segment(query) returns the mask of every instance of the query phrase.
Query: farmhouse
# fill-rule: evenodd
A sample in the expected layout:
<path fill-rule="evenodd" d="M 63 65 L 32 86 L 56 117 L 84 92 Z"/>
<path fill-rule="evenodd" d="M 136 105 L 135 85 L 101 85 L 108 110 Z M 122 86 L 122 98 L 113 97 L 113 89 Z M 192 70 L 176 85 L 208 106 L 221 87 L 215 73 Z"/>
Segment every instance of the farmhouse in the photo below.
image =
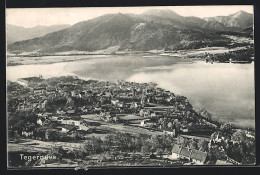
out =
<path fill-rule="evenodd" d="M 206 164 L 204 163 L 206 162 L 208 155 L 207 157 L 207 153 L 205 152 L 194 149 L 189 148 L 185 147 L 176 144 L 173 146 L 171 158 L 174 159 L 186 158 L 187 159 L 195 164 L 200 165 Z"/>

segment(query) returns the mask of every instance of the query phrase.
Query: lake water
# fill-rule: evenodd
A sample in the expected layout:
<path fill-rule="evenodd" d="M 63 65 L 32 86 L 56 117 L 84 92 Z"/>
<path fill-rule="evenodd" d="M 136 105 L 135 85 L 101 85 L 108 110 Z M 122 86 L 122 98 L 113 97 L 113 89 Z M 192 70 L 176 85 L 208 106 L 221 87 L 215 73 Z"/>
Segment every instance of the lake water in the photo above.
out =
<path fill-rule="evenodd" d="M 204 108 L 212 114 L 214 119 L 221 121 L 229 122 L 239 126 L 248 127 L 255 127 L 255 108 L 254 73 L 254 63 L 250 64 L 239 64 L 217 63 L 211 64 L 203 62 L 195 62 L 191 63 L 186 60 L 176 57 L 169 57 L 163 56 L 151 57 L 136 56 L 110 56 L 95 58 L 89 58 L 81 61 L 57 63 L 41 65 L 29 65 L 7 66 L 7 79 L 15 82 L 18 78 L 25 77 L 42 75 L 44 77 L 67 75 L 76 75 L 81 78 L 86 79 L 92 79 L 114 81 L 118 79 L 122 80 L 140 82 L 153 82 L 157 83 L 159 87 L 169 90 L 176 94 L 186 96 L 195 108 Z"/>

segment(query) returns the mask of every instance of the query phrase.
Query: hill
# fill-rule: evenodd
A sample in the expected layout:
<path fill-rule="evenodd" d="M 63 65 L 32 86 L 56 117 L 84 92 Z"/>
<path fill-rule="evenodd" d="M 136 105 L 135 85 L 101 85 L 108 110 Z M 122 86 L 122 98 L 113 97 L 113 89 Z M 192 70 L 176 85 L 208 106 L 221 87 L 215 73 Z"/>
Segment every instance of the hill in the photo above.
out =
<path fill-rule="evenodd" d="M 6 25 L 7 37 L 7 44 L 11 44 L 15 42 L 25 40 L 32 39 L 34 38 L 43 36 L 49 33 L 64 29 L 70 26 L 71 25 L 61 25 L 43 26 L 37 26 L 30 28 L 26 28 L 14 25 L 8 24 Z"/>
<path fill-rule="evenodd" d="M 248 13 L 244 11 L 241 11 L 237 12 L 228 16 L 222 16 L 210 17 L 204 18 L 204 20 L 209 21 L 216 21 L 220 23 L 221 23 L 227 27 L 245 28 L 249 27 L 253 25 L 253 14 Z"/>
<path fill-rule="evenodd" d="M 220 22 L 216 21 L 208 21 L 195 17 L 183 17 L 170 10 L 151 10 L 145 12 L 142 14 L 108 14 L 86 21 L 80 22 L 72 26 L 62 30 L 45 35 L 42 37 L 32 39 L 18 42 L 8 45 L 8 51 L 12 52 L 16 51 L 20 52 L 24 51 L 29 52 L 35 51 L 42 52 L 58 52 L 75 50 L 82 51 L 93 51 L 105 49 L 110 47 L 117 46 L 118 50 L 128 50 L 143 51 L 155 49 L 163 49 L 170 50 L 199 48 L 209 46 L 222 46 L 229 43 L 229 39 L 220 36 L 216 31 L 224 31 L 230 29 Z"/>

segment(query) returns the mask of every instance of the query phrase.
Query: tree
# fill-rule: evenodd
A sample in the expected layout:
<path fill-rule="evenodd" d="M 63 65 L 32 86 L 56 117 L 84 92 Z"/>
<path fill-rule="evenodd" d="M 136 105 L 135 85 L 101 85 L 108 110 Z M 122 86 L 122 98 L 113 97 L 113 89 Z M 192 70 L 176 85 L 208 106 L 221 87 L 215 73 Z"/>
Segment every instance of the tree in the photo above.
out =
<path fill-rule="evenodd" d="M 193 138 L 189 141 L 189 147 L 193 149 L 198 149 L 197 142 L 197 140 Z"/>
<path fill-rule="evenodd" d="M 102 155 L 100 158 L 101 163 L 102 162 L 106 162 L 107 160 L 106 156 Z"/>
<path fill-rule="evenodd" d="M 141 147 L 141 152 L 144 156 L 145 155 L 150 153 L 150 150 L 148 146 L 145 145 Z"/>
<path fill-rule="evenodd" d="M 172 152 L 170 148 L 165 148 L 164 153 L 168 155 L 171 154 L 172 154 Z"/>
<path fill-rule="evenodd" d="M 172 122 L 169 122 L 167 126 L 168 126 L 168 128 L 172 129 L 173 127 L 173 126 Z"/>
<path fill-rule="evenodd" d="M 244 130 L 237 130 L 236 132 L 232 134 L 231 139 L 234 141 L 241 143 L 241 142 L 245 142 L 246 140 L 246 134 Z"/>
<path fill-rule="evenodd" d="M 189 144 L 188 140 L 182 137 L 178 137 L 177 141 L 177 145 L 178 144 L 182 146 L 187 147 Z"/>
<path fill-rule="evenodd" d="M 210 147 L 209 150 L 208 154 L 210 158 L 210 160 L 215 161 L 218 159 L 223 160 L 227 159 L 226 158 L 226 153 L 223 151 L 217 146 L 212 146 L 214 147 Z"/>
<path fill-rule="evenodd" d="M 231 138 L 234 142 L 235 141 L 228 150 L 228 156 L 239 162 L 243 163 L 244 164 L 254 164 L 256 160 L 255 161 L 256 156 L 255 155 L 255 139 L 251 138 L 247 138 L 244 130 L 237 130 L 236 132 L 232 134 Z"/>
<path fill-rule="evenodd" d="M 152 149 L 151 147 L 152 152 L 156 151 L 158 147 L 159 149 L 161 146 L 160 138 L 159 137 L 161 136 L 157 135 L 153 135 L 151 138 L 152 144 Z"/>
<path fill-rule="evenodd" d="M 160 156 L 161 157 L 162 157 L 163 151 L 163 149 L 159 148 L 156 149 L 156 154 Z"/>
<path fill-rule="evenodd" d="M 202 139 L 198 141 L 197 145 L 199 150 L 204 151 L 204 152 L 208 151 L 208 142 Z"/>
<path fill-rule="evenodd" d="M 53 133 L 51 129 L 47 129 L 45 133 L 45 137 L 47 140 L 51 140 L 52 141 L 56 139 L 56 135 Z"/>
<path fill-rule="evenodd" d="M 229 133 L 231 133 L 232 129 L 232 125 L 230 124 L 226 123 L 222 125 L 221 125 L 220 129 L 224 132 Z"/>
<path fill-rule="evenodd" d="M 101 153 L 103 151 L 102 148 L 103 143 L 101 139 L 93 136 L 89 141 L 88 139 L 85 143 L 85 147 L 84 148 L 86 152 L 90 154 Z"/>

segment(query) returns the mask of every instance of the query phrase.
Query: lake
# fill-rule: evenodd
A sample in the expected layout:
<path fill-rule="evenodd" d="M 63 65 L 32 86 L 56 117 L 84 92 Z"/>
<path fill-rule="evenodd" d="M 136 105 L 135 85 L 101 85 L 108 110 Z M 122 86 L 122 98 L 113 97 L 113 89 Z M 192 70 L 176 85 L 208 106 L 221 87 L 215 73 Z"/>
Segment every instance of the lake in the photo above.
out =
<path fill-rule="evenodd" d="M 215 120 L 229 122 L 238 126 L 247 127 L 255 127 L 255 101 L 254 78 L 254 63 L 248 64 L 240 64 L 218 63 L 211 64 L 200 61 L 194 62 L 178 57 L 162 56 L 145 56 L 139 55 L 115 56 L 110 56 L 91 58 L 72 62 L 52 63 L 53 64 L 7 66 L 7 79 L 15 82 L 18 78 L 42 75 L 43 77 L 47 77 L 67 75 L 75 75 L 84 79 L 93 79 L 109 81 L 114 81 L 118 79 L 122 80 L 140 82 L 155 82 L 160 87 L 170 91 L 176 94 L 186 96 L 195 109 L 203 108 L 210 112 Z"/>

